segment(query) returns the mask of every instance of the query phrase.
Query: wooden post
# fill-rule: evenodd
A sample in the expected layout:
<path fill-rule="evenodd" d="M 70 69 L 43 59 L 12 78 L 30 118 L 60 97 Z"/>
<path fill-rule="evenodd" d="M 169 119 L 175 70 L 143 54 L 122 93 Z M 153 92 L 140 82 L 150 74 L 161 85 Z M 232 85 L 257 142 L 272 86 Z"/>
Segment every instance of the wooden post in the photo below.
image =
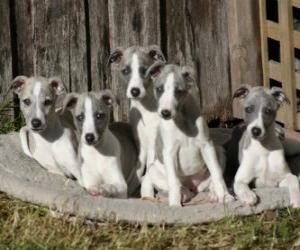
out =
<path fill-rule="evenodd" d="M 233 92 L 243 84 L 258 85 L 262 85 L 262 69 L 260 41 L 259 9 L 259 5 L 257 1 L 247 0 L 242 1 L 238 0 L 226 1 L 227 8 L 228 28 L 228 33 L 230 58 L 231 88 Z M 242 113 L 240 109 L 240 104 L 237 102 L 233 102 L 233 113 L 235 117 L 242 117 Z"/>
<path fill-rule="evenodd" d="M 283 106 L 283 111 L 285 115 L 286 126 L 291 129 L 296 129 L 296 94 L 295 81 L 294 58 L 293 27 L 293 21 L 292 2 L 289 0 L 287 1 L 278 1 L 280 34 L 280 52 L 281 68 L 282 86 L 287 95 L 289 96 L 291 103 L 289 107 L 286 105 Z"/>

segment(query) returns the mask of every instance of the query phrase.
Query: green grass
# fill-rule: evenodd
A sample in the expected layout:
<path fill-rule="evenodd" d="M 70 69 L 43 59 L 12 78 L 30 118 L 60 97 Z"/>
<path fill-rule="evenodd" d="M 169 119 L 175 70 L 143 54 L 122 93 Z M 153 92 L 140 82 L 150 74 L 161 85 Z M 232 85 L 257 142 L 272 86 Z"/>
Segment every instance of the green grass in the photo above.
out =
<path fill-rule="evenodd" d="M 273 211 L 266 211 L 259 215 L 243 217 L 226 218 L 218 222 L 194 226 L 174 226 L 158 225 L 152 226 L 145 224 L 132 224 L 110 221 L 92 223 L 79 218 L 72 218 L 65 216 L 54 218 L 48 208 L 31 205 L 0 192 L 0 249 L 221 249 L 283 249 L 300 248 L 300 210 L 291 210 L 285 209 Z M 0 133 L 6 133 L 18 129 L 19 125 L 10 120 L 7 110 L 13 107 L 11 101 L 0 105 Z"/>
<path fill-rule="evenodd" d="M 112 221 L 89 223 L 79 218 L 70 218 L 66 216 L 59 218 L 52 217 L 50 211 L 46 208 L 36 206 L 11 198 L 4 194 L 0 193 L 0 249 L 52 249 L 56 248 L 63 249 L 169 249 L 214 249 L 218 248 L 231 249 L 291 249 L 296 242 L 300 247 L 299 237 L 300 227 L 300 210 L 285 210 L 267 211 L 259 215 L 244 217 L 227 218 L 218 222 L 195 226 L 172 226 L 160 225 L 152 226 L 144 224 L 117 223 Z"/>

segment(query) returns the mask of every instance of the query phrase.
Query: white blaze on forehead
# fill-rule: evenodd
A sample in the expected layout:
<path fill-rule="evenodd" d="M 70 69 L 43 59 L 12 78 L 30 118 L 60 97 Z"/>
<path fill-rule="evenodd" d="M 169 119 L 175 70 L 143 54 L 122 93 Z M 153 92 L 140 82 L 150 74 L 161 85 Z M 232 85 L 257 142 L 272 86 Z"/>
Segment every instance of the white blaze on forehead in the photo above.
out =
<path fill-rule="evenodd" d="M 263 114 L 262 107 L 259 111 L 257 116 L 255 120 L 254 120 L 248 125 L 248 129 L 251 131 L 253 127 L 257 127 L 261 129 L 262 131 L 262 135 L 264 135 L 265 131 L 263 119 Z"/>
<path fill-rule="evenodd" d="M 33 94 L 36 99 L 36 117 L 34 118 L 42 119 L 42 113 L 39 102 L 41 93 L 41 82 L 36 82 L 36 83 L 33 90 Z"/>
<path fill-rule="evenodd" d="M 84 115 L 85 117 L 83 125 L 83 129 L 82 131 L 83 135 L 87 134 L 88 133 L 95 133 L 95 126 L 94 121 L 93 108 L 92 101 L 90 97 L 88 97 L 85 99 L 84 106 Z"/>
<path fill-rule="evenodd" d="M 175 85 L 175 78 L 174 73 L 169 73 L 166 79 L 166 81 L 164 85 L 164 92 L 159 101 L 160 110 L 165 109 L 172 111 L 175 111 L 176 107 L 175 106 L 177 102 L 174 95 Z"/>
<path fill-rule="evenodd" d="M 141 95 L 144 95 L 145 89 L 144 91 L 143 81 L 141 77 L 139 72 L 140 64 L 138 55 L 135 52 L 132 56 L 131 65 L 130 63 L 131 71 L 131 77 L 128 84 L 127 92 L 127 96 L 130 97 L 131 97 L 131 93 L 130 92 L 132 88 L 139 88 L 141 92 Z"/>

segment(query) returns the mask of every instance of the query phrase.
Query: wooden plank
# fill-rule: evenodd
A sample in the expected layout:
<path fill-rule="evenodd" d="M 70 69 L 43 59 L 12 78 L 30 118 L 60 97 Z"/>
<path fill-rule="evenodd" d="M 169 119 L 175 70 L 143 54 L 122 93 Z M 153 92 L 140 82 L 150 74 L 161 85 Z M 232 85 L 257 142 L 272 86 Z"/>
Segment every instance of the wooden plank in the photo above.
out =
<path fill-rule="evenodd" d="M 160 45 L 161 36 L 160 33 L 160 15 L 159 11 L 160 7 L 160 0 L 154 0 L 150 1 L 146 0 L 133 1 L 135 0 L 125 0 L 121 1 L 117 0 L 108 1 L 109 16 L 110 48 L 113 49 L 119 47 L 125 48 L 134 45 L 139 45 L 144 46 L 154 44 Z M 128 115 L 129 107 L 126 95 L 126 84 L 124 84 L 119 75 L 113 72 L 112 77 L 112 89 L 118 96 L 121 102 L 121 105 L 115 109 L 115 117 L 119 120 L 126 120 Z"/>
<path fill-rule="evenodd" d="M 261 37 L 261 52 L 262 58 L 263 78 L 263 84 L 265 87 L 269 87 L 269 65 L 268 60 L 269 62 L 268 55 L 268 47 L 267 36 L 267 32 L 266 13 L 266 0 L 259 0 L 260 23 Z"/>
<path fill-rule="evenodd" d="M 230 59 L 231 81 L 231 89 L 234 91 L 243 84 L 258 85 L 262 85 L 262 72 L 261 49 L 259 41 L 260 39 L 259 10 L 259 3 L 256 1 L 247 0 L 243 1 L 235 0 L 230 1 L 226 1 L 228 22 L 228 32 Z M 233 113 L 235 117 L 242 117 L 240 106 L 237 102 L 233 102 Z"/>
<path fill-rule="evenodd" d="M 12 96 L 10 93 L 8 96 L 8 90 L 10 86 L 11 81 L 13 77 L 12 72 L 12 62 L 11 43 L 10 24 L 9 15 L 10 11 L 9 6 L 9 0 L 2 0 L 0 3 L 0 24 L 1 22 L 0 29 L 0 104 L 5 100 L 3 99 L 9 100 Z"/>
<path fill-rule="evenodd" d="M 88 89 L 87 72 L 86 43 L 84 2 L 80 0 L 71 1 L 71 0 L 62 1 L 58 0 L 32 0 L 30 1 L 16 1 L 16 22 L 18 38 L 19 74 L 32 75 L 42 75 L 46 77 L 59 76 L 69 88 L 75 91 L 84 91 Z"/>
<path fill-rule="evenodd" d="M 285 115 L 285 123 L 287 128 L 296 129 L 296 96 L 294 64 L 294 56 L 293 33 L 293 23 L 292 8 L 291 1 L 278 1 L 279 13 L 280 35 L 281 40 L 280 44 L 280 48 L 281 68 L 282 86 L 285 92 L 289 97 L 291 104 L 288 108 L 286 104 L 283 108 Z"/>
<path fill-rule="evenodd" d="M 12 56 L 11 43 L 10 22 L 9 15 L 10 11 L 9 4 L 9 0 L 0 1 L 0 24 L 1 22 L 0 29 L 0 107 L 4 108 L 3 104 L 8 102 L 12 99 L 13 95 L 9 90 L 13 76 L 12 67 Z M 9 109 L 5 108 L 0 110 L 0 122 L 2 121 L 4 122 L 3 118 L 10 120 L 13 120 L 14 113 L 13 109 Z"/>
<path fill-rule="evenodd" d="M 91 54 L 91 78 L 92 84 L 91 88 L 94 90 L 97 90 L 111 87 L 109 67 L 107 67 L 107 62 L 109 54 L 109 35 L 108 4 L 108 0 L 100 0 L 102 1 L 94 0 L 88 1 L 89 17 L 90 44 Z"/>

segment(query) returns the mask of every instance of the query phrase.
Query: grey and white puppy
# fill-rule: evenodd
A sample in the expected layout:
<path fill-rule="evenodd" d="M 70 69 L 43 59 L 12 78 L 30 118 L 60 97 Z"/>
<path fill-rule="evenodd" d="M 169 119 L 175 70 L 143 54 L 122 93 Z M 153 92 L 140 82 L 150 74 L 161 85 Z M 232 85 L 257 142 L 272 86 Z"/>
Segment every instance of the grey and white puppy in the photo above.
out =
<path fill-rule="evenodd" d="M 182 201 L 182 187 L 186 187 L 194 191 L 202 191 L 204 187 L 209 186 L 211 194 L 214 200 L 221 202 L 228 202 L 233 201 L 233 197 L 229 194 L 223 178 L 223 172 L 219 160 L 224 164 L 224 157 L 222 149 L 215 146 L 210 138 L 208 128 L 206 122 L 201 114 L 201 109 L 199 103 L 199 93 L 196 84 L 194 71 L 189 67 L 182 67 L 175 65 L 165 65 L 161 63 L 157 63 L 150 67 L 147 73 L 151 76 L 154 82 L 154 90 L 158 105 L 158 112 L 160 119 L 157 136 L 156 145 L 157 154 L 159 161 L 154 163 L 146 174 L 142 183 L 142 197 L 148 196 L 153 197 L 154 193 L 153 188 L 161 189 L 168 192 L 169 196 L 169 205 L 176 206 L 180 206 Z"/>
<path fill-rule="evenodd" d="M 55 112 L 55 104 L 58 97 L 66 94 L 66 89 L 62 81 L 58 78 L 51 78 L 18 76 L 13 81 L 11 87 L 18 96 L 20 100 L 20 106 L 26 122 L 26 126 L 22 127 L 20 131 L 20 135 L 22 147 L 26 155 L 36 160 L 45 168 L 50 172 L 68 176 L 66 177 L 75 178 L 80 182 L 81 178 L 79 164 L 77 160 L 77 143 L 72 124 L 71 116 L 68 112 L 62 113 Z"/>
<path fill-rule="evenodd" d="M 112 93 L 108 90 L 98 92 L 92 92 L 80 94 L 72 93 L 68 94 L 64 101 L 64 109 L 68 109 L 72 112 L 75 124 L 80 138 L 79 153 L 81 161 L 81 166 L 83 185 L 91 196 L 101 195 L 109 197 L 127 198 L 127 194 L 132 195 L 140 184 L 136 176 L 136 168 L 138 160 L 137 151 L 129 124 L 123 123 L 116 123 L 110 124 L 110 114 L 112 107 L 116 100 Z"/>
<path fill-rule="evenodd" d="M 283 147 L 281 142 L 276 133 L 275 126 L 275 122 L 277 111 L 283 102 L 289 103 L 288 97 L 284 93 L 281 88 L 275 87 L 271 89 L 266 89 L 262 87 L 257 87 L 243 86 L 234 92 L 234 98 L 240 98 L 244 111 L 244 117 L 247 127 L 239 143 L 239 159 L 240 165 L 234 180 L 234 190 L 238 198 L 245 204 L 253 205 L 257 203 L 257 196 L 249 187 L 250 182 L 255 181 L 255 187 L 271 187 L 282 186 L 289 188 L 291 206 L 296 207 L 300 207 L 300 198 L 299 181 L 297 177 L 291 173 L 285 159 Z"/>
<path fill-rule="evenodd" d="M 109 58 L 109 62 L 116 71 L 120 73 L 122 78 L 127 85 L 126 95 L 130 100 L 130 110 L 129 117 L 130 123 L 133 129 L 135 138 L 139 147 L 139 158 L 140 166 L 137 172 L 140 179 L 143 174 L 146 166 L 148 166 L 154 161 L 155 149 L 155 137 L 159 120 L 159 117 L 156 111 L 157 109 L 157 104 L 154 97 L 153 90 L 153 83 L 150 77 L 146 76 L 146 71 L 153 63 L 158 61 L 165 62 L 163 54 L 158 46 L 153 45 L 147 47 L 133 46 L 126 49 L 119 48 L 113 51 Z"/>

